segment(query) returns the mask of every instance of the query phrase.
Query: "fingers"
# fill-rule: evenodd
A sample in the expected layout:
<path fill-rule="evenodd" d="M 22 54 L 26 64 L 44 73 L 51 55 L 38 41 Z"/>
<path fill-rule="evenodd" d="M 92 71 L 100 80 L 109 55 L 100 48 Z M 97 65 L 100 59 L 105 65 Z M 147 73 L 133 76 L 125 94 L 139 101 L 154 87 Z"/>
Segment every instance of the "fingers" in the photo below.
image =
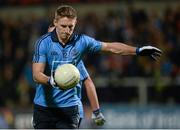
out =
<path fill-rule="evenodd" d="M 156 61 L 159 60 L 160 56 L 161 58 L 162 53 L 163 52 L 159 49 L 155 47 L 151 46 L 144 46 L 140 48 L 139 49 L 139 50 L 137 54 L 137 55 L 144 56 L 148 56 L 152 58 L 152 59 Z"/>
<path fill-rule="evenodd" d="M 159 59 L 159 58 L 153 55 L 151 55 L 151 58 L 156 61 Z"/>
<path fill-rule="evenodd" d="M 153 53 L 151 54 L 151 58 L 156 61 L 159 60 L 160 56 L 161 58 L 162 53 L 163 52 L 159 49 L 155 47 L 153 47 Z"/>
<path fill-rule="evenodd" d="M 162 53 L 155 52 L 152 54 L 150 54 L 156 57 L 161 57 L 161 55 Z"/>
<path fill-rule="evenodd" d="M 96 125 L 100 126 L 104 125 L 105 121 L 106 123 L 105 119 L 100 119 L 96 121 L 95 120 Z"/>
<path fill-rule="evenodd" d="M 159 49 L 155 47 L 152 47 L 154 51 L 160 54 L 162 54 L 162 51 Z"/>
<path fill-rule="evenodd" d="M 151 58 L 156 61 L 160 59 L 161 54 L 154 52 L 156 53 L 151 54 Z"/>

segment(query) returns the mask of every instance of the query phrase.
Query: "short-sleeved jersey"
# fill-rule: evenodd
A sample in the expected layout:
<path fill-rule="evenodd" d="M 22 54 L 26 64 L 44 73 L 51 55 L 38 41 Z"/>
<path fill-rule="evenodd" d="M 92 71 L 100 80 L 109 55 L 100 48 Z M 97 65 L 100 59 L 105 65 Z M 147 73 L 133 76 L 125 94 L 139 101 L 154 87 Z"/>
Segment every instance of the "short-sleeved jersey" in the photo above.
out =
<path fill-rule="evenodd" d="M 64 46 L 59 42 L 57 37 L 56 30 L 54 30 L 54 31 L 45 35 L 44 35 L 39 39 L 37 41 L 35 45 L 35 51 L 33 57 L 33 63 L 44 63 L 46 64 L 46 68 L 44 73 L 47 75 L 52 75 L 57 67 L 59 65 L 67 63 L 71 63 L 73 64 L 79 69 L 81 77 L 81 80 L 77 86 L 73 88 L 66 91 L 59 90 L 52 87 L 48 87 L 41 84 L 37 84 L 35 97 L 34 99 L 34 103 L 42 106 L 49 107 L 65 107 L 77 105 L 81 104 L 80 97 L 80 91 L 82 84 L 82 80 L 87 77 L 87 71 L 85 72 L 82 66 L 81 60 L 86 53 L 95 53 L 101 50 L 102 45 L 101 42 L 94 39 L 85 35 L 72 35 L 68 43 Z"/>

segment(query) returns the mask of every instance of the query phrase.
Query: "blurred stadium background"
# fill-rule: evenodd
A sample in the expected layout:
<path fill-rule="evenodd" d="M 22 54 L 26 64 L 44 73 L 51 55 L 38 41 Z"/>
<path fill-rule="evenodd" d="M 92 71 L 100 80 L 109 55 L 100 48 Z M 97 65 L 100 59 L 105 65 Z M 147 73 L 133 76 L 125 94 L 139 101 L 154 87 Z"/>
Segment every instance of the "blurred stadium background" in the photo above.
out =
<path fill-rule="evenodd" d="M 0 0 L 0 91 L 0 128 L 31 128 L 32 104 L 35 89 L 35 85 L 32 79 L 31 64 L 33 44 L 38 37 L 46 32 L 48 26 L 52 21 L 54 9 L 61 4 L 70 4 L 76 8 L 79 16 L 78 23 L 76 30 L 79 33 L 84 33 L 103 41 L 121 41 L 136 46 L 140 46 L 150 44 L 161 48 L 164 52 L 162 58 L 157 62 L 153 62 L 149 59 L 141 57 L 135 57 L 111 55 L 99 55 L 87 56 L 84 60 L 91 76 L 96 85 L 98 95 L 101 107 L 107 121 L 106 125 L 102 127 L 97 127 L 92 124 L 91 119 L 91 111 L 84 89 L 83 92 L 83 102 L 85 106 L 86 116 L 82 123 L 81 128 L 180 128 L 180 111 L 179 107 L 180 101 L 180 62 L 179 58 L 180 54 L 180 2 L 177 0 L 143 0 L 145 1 L 137 0 L 74 0 Z"/>

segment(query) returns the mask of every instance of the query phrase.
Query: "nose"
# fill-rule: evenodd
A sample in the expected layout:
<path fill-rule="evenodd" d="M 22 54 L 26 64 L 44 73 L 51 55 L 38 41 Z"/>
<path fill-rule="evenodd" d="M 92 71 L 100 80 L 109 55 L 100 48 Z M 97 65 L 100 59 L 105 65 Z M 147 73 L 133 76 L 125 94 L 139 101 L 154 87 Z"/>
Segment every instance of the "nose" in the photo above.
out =
<path fill-rule="evenodd" d="M 65 30 L 66 33 L 69 33 L 70 31 L 69 27 L 66 27 Z"/>

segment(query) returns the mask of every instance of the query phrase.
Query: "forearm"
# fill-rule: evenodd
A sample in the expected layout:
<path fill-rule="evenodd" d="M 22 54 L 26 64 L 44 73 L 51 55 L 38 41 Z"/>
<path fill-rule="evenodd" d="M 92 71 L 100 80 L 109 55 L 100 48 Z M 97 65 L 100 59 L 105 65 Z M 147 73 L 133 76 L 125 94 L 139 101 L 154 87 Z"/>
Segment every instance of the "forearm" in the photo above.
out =
<path fill-rule="evenodd" d="M 91 79 L 86 80 L 88 79 L 86 79 L 85 84 L 87 94 L 91 107 L 93 111 L 99 109 L 99 103 L 96 91 L 95 87 Z"/>
<path fill-rule="evenodd" d="M 32 68 L 33 72 L 32 70 L 33 74 L 33 80 L 38 83 L 48 85 L 48 81 L 50 77 L 44 74 L 44 72 L 45 64 L 43 63 L 34 63 L 32 64 Z"/>
<path fill-rule="evenodd" d="M 38 83 L 48 85 L 49 76 L 48 76 L 41 72 L 38 73 L 33 75 L 33 80 Z"/>
<path fill-rule="evenodd" d="M 122 55 L 136 55 L 136 47 L 134 47 L 129 45 L 123 44 L 125 43 L 115 42 L 109 43 L 107 42 L 103 42 L 102 52 L 103 51 L 109 52 Z"/>
<path fill-rule="evenodd" d="M 91 106 L 92 110 L 96 110 L 99 109 L 99 104 L 96 92 L 95 92 L 94 88 L 92 88 L 89 90 L 93 92 L 90 92 L 93 93 L 95 94 L 90 94 L 90 93 L 89 91 L 88 93 L 87 93 L 89 101 L 90 101 Z"/>

